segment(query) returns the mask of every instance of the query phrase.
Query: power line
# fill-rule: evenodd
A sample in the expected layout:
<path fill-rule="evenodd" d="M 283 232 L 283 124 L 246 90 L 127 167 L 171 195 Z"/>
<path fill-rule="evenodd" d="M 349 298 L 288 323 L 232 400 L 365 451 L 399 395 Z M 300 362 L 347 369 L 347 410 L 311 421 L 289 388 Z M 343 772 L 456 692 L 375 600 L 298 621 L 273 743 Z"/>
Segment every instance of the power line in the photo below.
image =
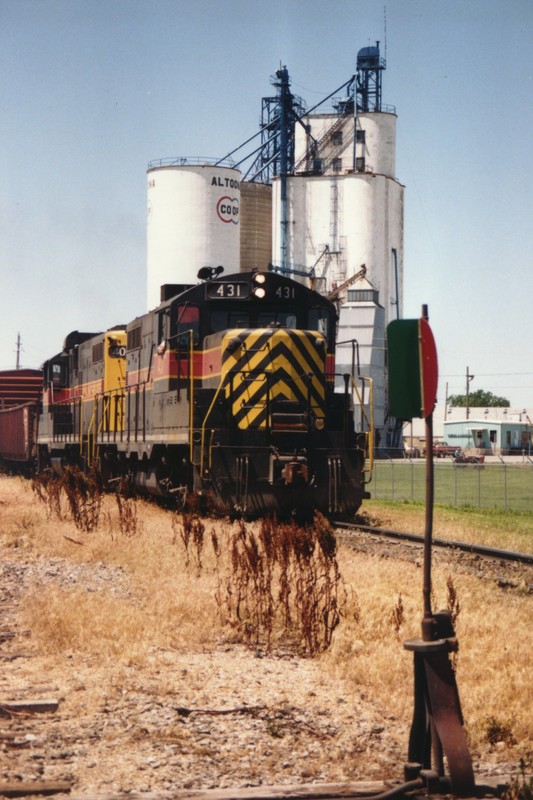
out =
<path fill-rule="evenodd" d="M 508 372 L 486 373 L 482 373 L 476 372 L 476 377 L 488 377 L 519 376 L 528 376 L 533 375 L 533 372 Z M 464 378 L 464 372 L 459 374 L 443 374 L 439 377 L 454 378 Z"/>

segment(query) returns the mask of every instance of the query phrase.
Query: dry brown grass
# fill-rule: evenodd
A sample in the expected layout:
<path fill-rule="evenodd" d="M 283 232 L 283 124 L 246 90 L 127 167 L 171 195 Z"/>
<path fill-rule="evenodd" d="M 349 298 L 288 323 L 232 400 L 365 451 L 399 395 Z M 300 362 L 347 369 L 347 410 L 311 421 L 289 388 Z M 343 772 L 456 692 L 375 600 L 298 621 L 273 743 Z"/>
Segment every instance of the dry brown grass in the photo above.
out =
<path fill-rule="evenodd" d="M 185 548 L 183 523 L 157 507 L 141 501 L 129 501 L 128 522 L 113 496 L 104 497 L 98 527 L 90 532 L 80 532 L 70 520 L 49 514 L 24 481 L 0 476 L 1 539 L 4 545 L 22 552 L 25 560 L 37 562 L 41 555 L 87 569 L 72 585 L 52 579 L 36 587 L 26 596 L 25 619 L 37 647 L 55 659 L 75 650 L 119 663 L 143 665 L 154 649 L 205 650 L 239 635 L 234 626 L 228 629 L 227 616 L 221 612 L 221 575 L 225 569 L 212 546 L 213 532 L 221 549 L 235 530 L 229 523 L 205 521 L 201 547 L 194 547 L 194 534 Z M 452 560 L 434 568 L 434 609 L 453 605 L 460 648 L 456 661 L 458 683 L 471 747 L 482 755 L 516 761 L 518 757 L 531 758 L 533 731 L 533 701 L 531 623 L 531 596 L 502 592 L 471 574 L 455 574 Z M 401 647 L 405 639 L 419 636 L 422 611 L 421 566 L 358 553 L 341 546 L 337 556 L 346 591 L 354 598 L 334 633 L 331 647 L 319 659 L 326 680 L 345 679 L 359 686 L 365 698 L 382 708 L 384 718 L 410 721 L 412 706 L 412 656 Z M 116 579 L 86 588 L 83 575 L 98 574 L 105 564 L 116 569 Z"/>
<path fill-rule="evenodd" d="M 533 652 L 531 634 L 531 596 L 505 594 L 471 574 L 454 574 L 452 562 L 433 569 L 433 606 L 435 610 L 459 604 L 456 626 L 460 649 L 455 661 L 460 697 L 471 743 L 476 748 L 494 747 L 531 758 L 533 734 Z M 387 698 L 388 711 L 396 718 L 410 718 L 412 707 L 412 656 L 402 648 L 402 641 L 420 636 L 420 622 L 422 615 L 422 569 L 414 564 L 397 562 L 345 551 L 338 556 L 346 583 L 357 585 L 361 617 L 357 624 L 346 620 L 335 634 L 333 646 L 323 659 L 336 674 L 361 686 L 374 698 Z M 397 630 L 398 599 L 400 594 L 404 622 Z"/>

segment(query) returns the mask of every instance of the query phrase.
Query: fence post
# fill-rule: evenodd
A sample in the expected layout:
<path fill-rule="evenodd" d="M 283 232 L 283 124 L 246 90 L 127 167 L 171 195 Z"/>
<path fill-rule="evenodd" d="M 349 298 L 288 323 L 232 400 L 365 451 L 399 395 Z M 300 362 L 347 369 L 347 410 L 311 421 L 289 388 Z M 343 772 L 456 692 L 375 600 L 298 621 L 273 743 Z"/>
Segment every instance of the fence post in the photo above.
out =
<path fill-rule="evenodd" d="M 504 466 L 504 508 L 506 512 L 508 509 L 507 486 L 507 466 L 504 462 L 503 468 Z"/>

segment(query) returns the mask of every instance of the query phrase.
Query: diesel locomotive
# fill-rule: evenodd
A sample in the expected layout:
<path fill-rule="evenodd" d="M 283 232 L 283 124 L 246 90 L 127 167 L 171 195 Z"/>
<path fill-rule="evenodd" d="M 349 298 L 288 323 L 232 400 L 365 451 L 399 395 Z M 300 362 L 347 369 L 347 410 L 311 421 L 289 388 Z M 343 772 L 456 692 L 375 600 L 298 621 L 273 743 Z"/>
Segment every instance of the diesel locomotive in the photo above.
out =
<path fill-rule="evenodd" d="M 60 472 L 68 465 L 97 469 L 108 482 L 127 477 L 139 492 L 182 501 L 191 493 L 204 497 L 212 511 L 254 517 L 275 513 L 279 517 L 311 515 L 315 509 L 327 515 L 347 518 L 355 513 L 366 496 L 372 458 L 371 390 L 351 375 L 335 377 L 336 306 L 326 297 L 283 275 L 268 270 L 224 275 L 221 267 L 200 269 L 198 285 L 164 285 L 160 306 L 128 323 L 98 334 L 74 332 L 67 336 L 62 352 L 44 363 L 43 392 L 36 443 L 39 466 Z"/>

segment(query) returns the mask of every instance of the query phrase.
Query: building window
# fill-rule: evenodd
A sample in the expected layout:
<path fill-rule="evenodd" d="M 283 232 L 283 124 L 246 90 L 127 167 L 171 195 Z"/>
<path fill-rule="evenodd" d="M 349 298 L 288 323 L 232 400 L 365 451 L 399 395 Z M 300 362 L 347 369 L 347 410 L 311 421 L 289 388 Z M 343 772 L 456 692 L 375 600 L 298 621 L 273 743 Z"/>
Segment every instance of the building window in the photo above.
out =
<path fill-rule="evenodd" d="M 498 443 L 497 442 L 497 430 L 490 430 L 490 442 L 494 444 Z"/>
<path fill-rule="evenodd" d="M 335 145 L 342 145 L 343 141 L 343 132 L 341 131 L 334 131 L 332 135 L 332 144 Z"/>
<path fill-rule="evenodd" d="M 379 305 L 379 291 L 370 289 L 366 289 L 364 290 L 348 290 L 347 294 L 347 298 L 348 302 L 372 302 Z"/>
<path fill-rule="evenodd" d="M 314 159 L 313 164 L 313 172 L 316 174 L 322 174 L 323 170 L 323 163 L 321 159 Z"/>
<path fill-rule="evenodd" d="M 332 161 L 332 168 L 333 172 L 341 172 L 342 170 L 342 159 L 340 158 L 334 158 Z"/>
<path fill-rule="evenodd" d="M 356 171 L 359 172 L 364 172 L 365 170 L 365 158 L 363 157 L 360 157 L 356 158 Z"/>
<path fill-rule="evenodd" d="M 366 131 L 364 130 L 357 130 L 356 133 L 356 142 L 361 144 L 365 144 L 366 140 Z"/>

